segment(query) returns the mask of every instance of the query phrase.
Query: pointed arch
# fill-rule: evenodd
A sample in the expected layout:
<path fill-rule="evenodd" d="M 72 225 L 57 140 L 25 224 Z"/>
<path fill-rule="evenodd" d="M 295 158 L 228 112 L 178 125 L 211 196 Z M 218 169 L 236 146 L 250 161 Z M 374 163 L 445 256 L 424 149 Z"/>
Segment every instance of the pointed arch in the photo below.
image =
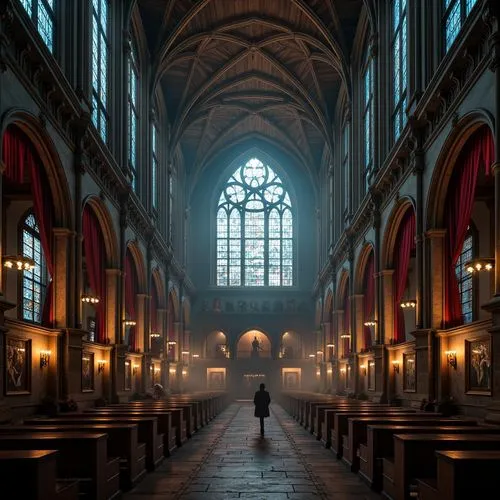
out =
<path fill-rule="evenodd" d="M 246 358 L 254 356 L 264 358 L 270 358 L 272 350 L 272 340 L 269 334 L 259 327 L 245 329 L 238 337 L 236 343 L 236 358 Z M 259 346 L 254 344 L 256 338 Z"/>
<path fill-rule="evenodd" d="M 159 267 L 155 267 L 152 272 L 152 285 L 155 289 L 158 299 L 158 307 L 164 309 L 162 308 L 166 308 L 165 288 L 164 281 L 162 274 Z"/>
<path fill-rule="evenodd" d="M 127 245 L 127 253 L 129 253 L 132 258 L 134 263 L 137 280 L 137 293 L 141 293 L 148 294 L 147 288 L 146 271 L 145 269 L 144 258 L 140 249 L 135 241 L 129 241 Z"/>
<path fill-rule="evenodd" d="M 364 294 L 364 283 L 367 264 L 369 263 L 369 259 L 374 257 L 374 248 L 372 243 L 367 243 L 362 249 L 359 256 L 357 260 L 357 264 L 355 276 L 354 287 L 355 293 L 360 294 Z"/>
<path fill-rule="evenodd" d="M 332 316 L 334 305 L 333 294 L 331 290 L 328 290 L 328 292 L 326 298 L 324 302 L 323 311 L 323 322 L 328 322 L 328 323 L 332 321 Z"/>

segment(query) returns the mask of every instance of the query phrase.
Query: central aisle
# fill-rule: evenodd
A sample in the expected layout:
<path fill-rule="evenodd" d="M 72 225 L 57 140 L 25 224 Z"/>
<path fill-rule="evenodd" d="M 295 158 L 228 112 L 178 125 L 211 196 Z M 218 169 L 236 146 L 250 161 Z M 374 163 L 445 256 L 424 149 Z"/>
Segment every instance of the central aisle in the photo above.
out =
<path fill-rule="evenodd" d="M 342 464 L 310 434 L 287 415 L 279 405 L 271 404 L 271 417 L 266 419 L 266 432 L 263 440 L 259 434 L 259 420 L 253 417 L 253 404 L 245 402 L 235 402 L 166 460 L 158 470 L 150 474 L 133 490 L 122 497 L 128 500 L 162 499 L 207 500 L 241 498 L 265 500 L 297 499 L 370 500 L 381 498 L 376 495 Z"/>

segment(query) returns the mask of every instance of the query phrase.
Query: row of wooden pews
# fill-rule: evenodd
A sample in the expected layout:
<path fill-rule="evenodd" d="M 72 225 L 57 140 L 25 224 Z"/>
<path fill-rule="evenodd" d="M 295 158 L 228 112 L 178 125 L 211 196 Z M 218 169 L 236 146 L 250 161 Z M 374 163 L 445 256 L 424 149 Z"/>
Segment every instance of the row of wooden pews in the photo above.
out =
<path fill-rule="evenodd" d="M 114 405 L 88 410 L 81 413 L 66 413 L 54 418 L 26 418 L 22 425 L 0 425 L 0 480 L 3 492 L 9 493 L 5 498 L 46 499 L 65 500 L 88 499 L 107 500 L 119 497 L 122 491 L 127 491 L 140 481 L 148 471 L 154 471 L 165 457 L 169 456 L 198 430 L 224 409 L 228 402 L 227 394 L 222 392 L 202 392 L 189 394 L 174 395 L 165 400 L 146 400 Z M 19 474 L 12 473 L 20 467 L 23 471 L 23 482 L 19 481 Z"/>
<path fill-rule="evenodd" d="M 500 476 L 494 472 L 500 463 L 500 427 L 481 424 L 477 421 L 457 418 L 446 418 L 438 413 L 428 413 L 409 408 L 397 407 L 327 395 L 301 392 L 286 392 L 281 395 L 281 404 L 289 414 L 313 434 L 354 472 L 375 490 L 381 492 L 384 497 L 395 500 L 414 498 L 421 500 L 447 500 L 470 499 L 472 495 L 485 494 L 484 498 L 490 498 L 487 493 L 500 486 Z"/>

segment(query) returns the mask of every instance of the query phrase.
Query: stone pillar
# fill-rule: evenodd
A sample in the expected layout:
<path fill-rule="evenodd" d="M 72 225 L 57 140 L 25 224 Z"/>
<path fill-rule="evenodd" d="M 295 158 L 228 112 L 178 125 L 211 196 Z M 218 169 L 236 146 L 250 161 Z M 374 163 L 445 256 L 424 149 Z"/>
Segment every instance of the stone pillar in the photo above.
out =
<path fill-rule="evenodd" d="M 354 354 L 351 372 L 351 376 L 353 380 L 352 386 L 356 394 L 363 392 L 363 380 L 360 376 L 359 367 L 359 359 L 357 355 L 364 346 L 363 337 L 364 337 L 363 304 L 364 294 L 356 294 L 351 297 L 351 315 L 356 333 L 354 337 L 355 341 L 352 348 Z"/>
<path fill-rule="evenodd" d="M 380 227 L 381 223 L 380 210 L 380 196 L 373 188 L 370 193 L 372 201 L 372 212 L 373 226 L 375 235 L 374 240 L 374 278 L 375 282 L 374 311 L 375 326 L 374 327 L 374 340 L 375 344 L 383 343 L 384 308 L 385 300 L 382 300 L 383 296 L 383 281 L 380 272 L 380 257 L 382 252 L 381 241 L 381 234 Z"/>
<path fill-rule="evenodd" d="M 430 316 L 430 326 L 434 329 L 439 329 L 443 327 L 444 310 L 445 288 L 444 270 L 445 268 L 445 242 L 446 230 L 442 229 L 433 229 L 426 232 L 426 237 L 429 241 L 430 247 L 430 260 L 429 264 L 430 274 L 431 307 Z"/>
<path fill-rule="evenodd" d="M 62 328 L 68 326 L 68 304 L 74 300 L 74 289 L 70 290 L 68 286 L 69 279 L 68 272 L 70 268 L 68 265 L 69 257 L 69 249 L 71 244 L 71 240 L 75 234 L 69 230 L 64 228 L 53 228 L 54 239 L 53 256 L 54 267 L 53 286 L 52 291 L 53 295 L 54 323 L 54 328 Z"/>
<path fill-rule="evenodd" d="M 105 305 L 106 329 L 107 342 L 108 338 L 110 344 L 119 344 L 123 342 L 123 327 L 121 323 L 119 314 L 120 310 L 118 295 L 118 288 L 122 273 L 120 269 L 106 269 L 106 301 Z"/>
<path fill-rule="evenodd" d="M 381 298 L 383 297 L 382 303 L 384 323 L 383 324 L 382 336 L 380 339 L 380 343 L 385 344 L 394 339 L 394 316 L 393 293 L 393 279 L 394 269 L 385 269 L 380 272 L 380 274 L 382 293 Z"/>
<path fill-rule="evenodd" d="M 147 348 L 144 343 L 146 326 L 145 321 L 145 317 L 146 301 L 149 295 L 143 294 L 136 294 L 136 324 L 135 328 L 136 342 L 136 347 L 140 352 L 145 352 Z"/>
<path fill-rule="evenodd" d="M 436 394 L 436 388 L 443 385 L 437 381 L 441 378 L 440 373 L 439 364 L 436 366 L 435 345 L 435 331 L 429 329 L 425 330 L 423 329 L 411 333 L 415 336 L 416 366 L 416 391 L 418 400 L 424 398 L 430 401 L 434 400 L 438 395 L 441 401 L 442 394 Z M 401 365 L 401 369 L 405 368 Z"/>

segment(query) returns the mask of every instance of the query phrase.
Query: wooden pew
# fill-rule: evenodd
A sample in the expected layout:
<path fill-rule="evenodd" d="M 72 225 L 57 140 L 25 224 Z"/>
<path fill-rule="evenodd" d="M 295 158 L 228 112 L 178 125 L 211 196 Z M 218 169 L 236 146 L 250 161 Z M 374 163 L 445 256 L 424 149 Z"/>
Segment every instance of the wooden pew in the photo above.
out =
<path fill-rule="evenodd" d="M 489 427 L 476 425 L 470 426 L 443 426 L 439 423 L 434 425 L 431 420 L 423 422 L 419 421 L 405 421 L 403 425 L 396 424 L 394 421 L 389 424 L 374 425 L 370 424 L 367 428 L 367 443 L 359 445 L 359 452 L 360 466 L 359 475 L 366 482 L 376 491 L 380 491 L 383 485 L 382 476 L 382 459 L 394 457 L 394 434 L 423 434 L 436 433 L 459 434 L 463 433 L 472 434 L 488 434 L 500 432 L 500 427 Z"/>
<path fill-rule="evenodd" d="M 122 490 L 126 490 L 130 489 L 142 479 L 146 475 L 145 464 L 145 443 L 138 443 L 138 430 L 137 425 L 126 423 L 118 423 L 99 424 L 76 424 L 64 426 L 52 425 L 38 425 L 0 426 L 0 435 L 5 434 L 35 433 L 40 432 L 47 433 L 82 432 L 93 433 L 106 433 L 108 437 L 107 444 L 107 449 L 108 457 L 120 457 L 120 486 Z"/>
<path fill-rule="evenodd" d="M 164 435 L 158 431 L 157 421 L 157 417 L 120 417 L 110 418 L 92 414 L 70 413 L 60 417 L 50 418 L 40 418 L 26 419 L 24 423 L 28 425 L 60 426 L 102 424 L 127 423 L 138 425 L 138 441 L 146 444 L 146 467 L 148 471 L 154 470 L 164 460 Z"/>
<path fill-rule="evenodd" d="M 435 451 L 440 450 L 500 450 L 500 434 L 464 434 L 459 435 L 447 434 L 394 434 L 394 461 L 386 458 L 382 459 L 383 467 L 383 494 L 394 500 L 405 500 L 410 498 L 410 485 L 416 478 L 437 477 L 437 463 Z"/>
<path fill-rule="evenodd" d="M 80 493 L 90 499 L 105 500 L 115 498 L 120 495 L 119 484 L 119 459 L 109 460 L 107 454 L 107 434 L 67 432 L 69 433 L 28 433 L 12 435 L 0 435 L 0 450 L 58 450 L 59 454 L 57 458 L 57 475 L 63 478 L 78 478 Z"/>
<path fill-rule="evenodd" d="M 354 417 L 361 417 L 378 416 L 388 418 L 392 416 L 406 416 L 410 417 L 416 415 L 416 410 L 399 408 L 385 408 L 383 409 L 377 409 L 355 410 L 354 409 L 337 411 L 334 413 L 333 420 L 333 427 L 331 431 L 331 450 L 338 458 L 342 458 L 343 454 L 343 436 L 347 433 L 348 427 L 348 419 Z M 436 414 L 422 413 L 418 415 L 424 418 L 428 418 L 432 416 L 436 417 Z"/>
<path fill-rule="evenodd" d="M 492 493 L 497 496 L 500 486 L 500 451 L 493 451 L 488 450 L 484 451 L 436 451 L 437 465 L 437 477 L 435 481 L 433 479 L 417 480 L 419 495 L 419 500 L 469 500 L 473 498 L 484 499 L 491 498 Z"/>
<path fill-rule="evenodd" d="M 57 466 L 56 459 L 58 452 L 54 450 L 19 450 L 7 451 L 1 450 L 0 455 L 0 487 L 3 499 L 19 498 L 25 500 L 78 500 L 78 481 L 57 481 Z M 22 478 L 20 472 L 22 470 Z"/>
<path fill-rule="evenodd" d="M 478 422 L 471 420 L 464 420 L 448 418 L 439 418 L 436 414 L 430 413 L 423 414 L 419 413 L 415 413 L 410 416 L 410 419 L 400 415 L 392 415 L 388 418 L 379 416 L 375 417 L 357 417 L 348 419 L 348 435 L 343 437 L 343 456 L 342 460 L 356 473 L 359 468 L 359 448 L 361 444 L 367 442 L 367 429 L 368 425 L 386 424 L 395 425 L 408 425 L 435 426 L 458 426 L 465 427 L 476 426 Z"/>

